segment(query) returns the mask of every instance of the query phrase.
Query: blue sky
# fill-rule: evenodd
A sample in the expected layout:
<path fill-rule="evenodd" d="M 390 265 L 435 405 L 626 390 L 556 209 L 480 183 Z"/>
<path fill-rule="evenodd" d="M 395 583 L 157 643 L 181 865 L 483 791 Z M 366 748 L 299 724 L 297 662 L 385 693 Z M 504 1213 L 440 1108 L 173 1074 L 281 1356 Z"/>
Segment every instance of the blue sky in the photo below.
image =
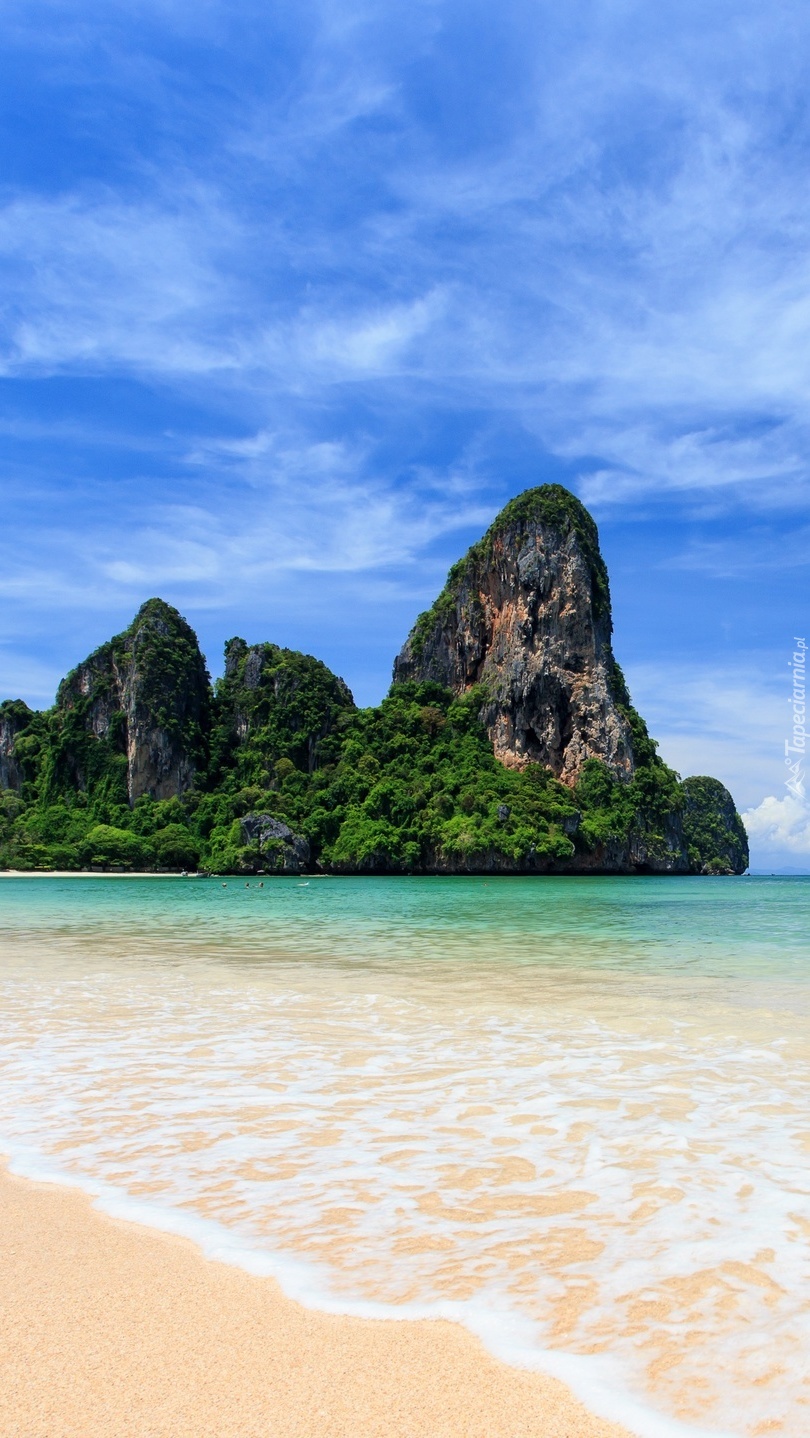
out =
<path fill-rule="evenodd" d="M 666 759 L 681 771 L 717 773 L 751 814 L 755 864 L 810 865 L 810 818 L 784 790 L 790 654 L 808 622 L 810 395 L 810 10 L 797 3 L 570 3 L 427 0 L 320 3 L 8 0 L 3 21 L 0 170 L 2 523 L 0 565 L 0 692 L 47 705 L 65 669 L 127 622 L 144 598 L 157 593 L 179 606 L 196 628 L 215 675 L 227 636 L 273 640 L 318 654 L 347 679 L 360 703 L 379 700 L 413 616 L 435 595 L 447 568 L 514 492 L 551 479 L 570 485 L 595 512 L 613 582 L 616 651 Z"/>

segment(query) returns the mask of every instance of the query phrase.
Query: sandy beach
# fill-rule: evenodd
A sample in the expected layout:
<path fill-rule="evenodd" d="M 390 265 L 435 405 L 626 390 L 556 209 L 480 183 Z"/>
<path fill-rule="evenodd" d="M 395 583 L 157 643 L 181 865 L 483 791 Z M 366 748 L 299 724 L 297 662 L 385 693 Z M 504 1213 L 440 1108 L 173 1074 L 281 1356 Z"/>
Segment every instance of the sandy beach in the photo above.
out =
<path fill-rule="evenodd" d="M 796 923 L 794 885 L 768 880 L 735 887 L 549 883 L 538 906 L 534 881 L 514 881 L 507 910 L 496 887 L 376 880 L 229 888 L 183 881 L 2 884 L 0 1152 L 26 1181 L 0 1173 L 3 1311 L 0 1435 L 382 1435 L 574 1438 L 587 1434 L 714 1432 L 806 1438 L 810 1405 L 806 1336 L 810 1305 L 802 1271 L 808 1086 L 806 925 Z M 713 921 L 724 937 L 707 948 L 705 930 Z"/>
<path fill-rule="evenodd" d="M 192 1243 L 97 1213 L 81 1192 L 19 1179 L 0 1170 L 1 1281 L 2 1285 L 0 1431 L 8 1438 L 164 1438 L 253 1438 L 542 1438 L 627 1438 L 625 1430 L 592 1417 L 558 1381 L 498 1364 L 463 1328 L 444 1322 L 383 1322 L 331 1316 L 307 1310 L 286 1298 L 275 1283 L 205 1259 Z"/>

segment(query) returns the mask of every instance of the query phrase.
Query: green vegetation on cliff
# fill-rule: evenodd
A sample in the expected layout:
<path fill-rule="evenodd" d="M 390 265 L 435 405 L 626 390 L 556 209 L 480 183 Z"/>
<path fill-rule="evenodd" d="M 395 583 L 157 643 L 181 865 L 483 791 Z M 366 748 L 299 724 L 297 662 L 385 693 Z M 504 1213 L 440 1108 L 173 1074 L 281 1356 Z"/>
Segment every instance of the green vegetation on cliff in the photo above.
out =
<path fill-rule="evenodd" d="M 24 742 L 30 755 L 26 771 L 42 801 L 53 803 L 76 790 L 115 807 L 128 804 L 133 797 L 132 752 L 150 750 L 146 773 L 140 772 L 134 786 L 149 786 L 148 768 L 160 769 L 165 787 L 185 786 L 196 769 L 205 767 L 210 726 L 210 684 L 195 633 L 178 612 L 159 598 L 142 605 L 130 627 L 97 649 L 59 685 L 55 706 L 48 714 L 31 717 Z M 15 739 L 14 754 L 20 750 L 21 740 Z M 178 781 L 178 766 L 182 767 L 184 778 Z"/>
<path fill-rule="evenodd" d="M 746 831 L 729 793 L 719 781 L 707 776 L 693 776 L 684 780 L 681 789 L 683 804 L 683 827 L 690 865 L 696 872 L 712 874 L 728 874 L 742 871 L 748 865 L 748 844 Z"/>
<path fill-rule="evenodd" d="M 334 761 L 338 753 L 333 736 L 339 716 L 356 708 L 347 685 L 316 658 L 268 643 L 249 648 L 243 640 L 235 637 L 225 645 L 226 674 L 215 686 L 209 784 L 218 784 L 235 775 L 242 785 L 263 783 L 281 759 L 309 773 L 322 764 Z"/>
<path fill-rule="evenodd" d="M 215 698 L 211 766 L 182 798 L 158 801 L 143 796 L 131 807 L 104 785 L 81 792 L 67 784 L 58 799 L 28 780 L 20 792 L 0 795 L 0 866 L 22 868 L 193 868 L 198 862 L 217 871 L 252 872 L 276 868 L 283 846 L 277 841 L 262 849 L 248 839 L 243 821 L 250 814 L 272 815 L 308 842 L 312 861 L 336 872 L 442 870 L 454 872 L 623 868 L 687 870 L 679 851 L 677 829 L 684 801 L 684 785 L 654 754 L 629 783 L 618 779 L 599 761 L 588 761 L 574 790 L 563 786 L 538 764 L 509 770 L 497 761 L 479 718 L 480 695 L 473 691 L 459 699 L 435 685 L 399 684 L 377 709 L 357 710 L 330 672 L 309 657 L 270 647 L 271 672 L 284 686 L 299 677 L 297 694 L 319 739 L 315 767 L 309 768 L 310 747 L 296 723 L 275 710 L 268 694 L 252 712 L 258 722 L 240 743 L 232 719 L 242 720 L 240 673 L 221 683 Z M 706 854 L 703 835 L 694 830 L 691 866 L 700 870 L 717 855 L 714 833 Z M 632 866 L 621 859 L 629 844 L 635 844 Z M 45 742 L 42 772 L 51 775 Z"/>

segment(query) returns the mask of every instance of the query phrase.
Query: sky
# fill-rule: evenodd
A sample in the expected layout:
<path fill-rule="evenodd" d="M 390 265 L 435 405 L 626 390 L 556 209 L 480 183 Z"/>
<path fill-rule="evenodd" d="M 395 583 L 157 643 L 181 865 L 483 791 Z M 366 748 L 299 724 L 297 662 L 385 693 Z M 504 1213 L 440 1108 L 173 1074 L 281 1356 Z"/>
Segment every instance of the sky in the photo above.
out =
<path fill-rule="evenodd" d="M 61 676 L 156 593 L 179 607 L 196 629 L 214 676 L 231 635 L 314 652 L 347 680 L 359 703 L 378 702 L 414 616 L 435 598 L 448 568 L 516 492 L 541 482 L 563 482 L 596 516 L 612 582 L 616 653 L 664 758 L 682 773 L 716 774 L 746 813 L 754 868 L 810 868 L 810 806 L 786 788 L 795 641 L 808 636 L 810 489 L 810 8 L 799 3 L 596 0 L 407 0 L 260 0 L 6 0 L 0 47 L 0 695 L 48 706 Z"/>

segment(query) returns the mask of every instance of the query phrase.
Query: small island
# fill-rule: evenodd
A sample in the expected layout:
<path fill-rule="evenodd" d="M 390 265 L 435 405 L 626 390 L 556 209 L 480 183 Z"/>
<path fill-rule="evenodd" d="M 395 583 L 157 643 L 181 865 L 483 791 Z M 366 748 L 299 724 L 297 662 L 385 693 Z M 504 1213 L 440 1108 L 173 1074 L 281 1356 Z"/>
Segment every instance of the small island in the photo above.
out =
<path fill-rule="evenodd" d="M 593 519 L 576 497 L 559 485 L 542 485 L 513 499 L 452 571 L 434 605 L 418 618 L 394 666 L 393 685 L 378 708 L 358 709 L 346 684 L 316 658 L 269 643 L 251 645 L 236 637 L 225 645 L 225 676 L 212 686 L 195 633 L 177 610 L 157 597 L 146 601 L 127 630 L 97 649 L 62 680 L 53 709 L 38 713 L 18 699 L 0 704 L 0 869 L 22 871 L 210 871 L 239 874 L 741 874 L 749 865 L 746 833 L 728 790 L 716 778 L 679 776 L 661 760 L 613 655 L 609 582 Z"/>

